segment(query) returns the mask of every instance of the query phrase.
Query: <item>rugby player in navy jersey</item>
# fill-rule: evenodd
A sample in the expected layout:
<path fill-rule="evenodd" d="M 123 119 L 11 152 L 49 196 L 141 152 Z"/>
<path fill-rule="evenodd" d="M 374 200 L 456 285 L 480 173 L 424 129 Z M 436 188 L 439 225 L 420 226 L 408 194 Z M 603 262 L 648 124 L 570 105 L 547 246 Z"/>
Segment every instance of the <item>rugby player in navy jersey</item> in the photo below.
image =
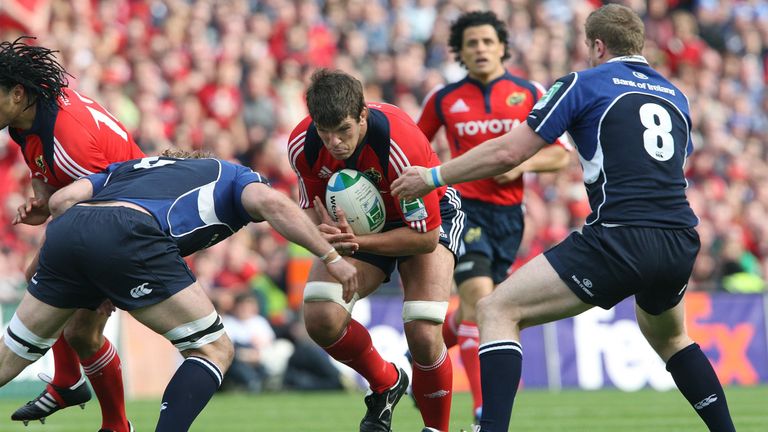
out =
<path fill-rule="evenodd" d="M 584 180 L 592 210 L 581 233 L 572 233 L 567 239 L 527 263 L 478 304 L 481 344 L 479 348 L 484 402 L 482 419 L 475 431 L 490 432 L 507 431 L 521 373 L 522 353 L 519 331 L 528 327 L 576 315 L 593 307 L 610 308 L 628 296 L 635 296 L 637 321 L 644 336 L 665 363 L 679 389 L 711 431 L 735 431 L 721 384 L 706 356 L 686 332 L 683 297 L 700 244 L 695 228 L 698 222 L 686 199 L 683 166 L 692 149 L 688 100 L 682 92 L 648 65 L 642 54 L 645 27 L 639 17 L 627 7 L 611 3 L 589 14 L 585 25 L 591 69 L 570 74 L 556 81 L 528 116 L 526 123 L 436 168 L 411 167 L 393 184 L 392 192 L 402 199 L 412 199 L 440 185 L 491 177 L 518 165 L 567 130 L 576 144 L 584 173 Z"/>
<path fill-rule="evenodd" d="M 420 198 L 407 202 L 395 200 L 390 193 L 390 184 L 410 165 L 436 166 L 439 161 L 428 140 L 408 115 L 394 105 L 365 103 L 361 83 L 350 75 L 337 71 L 319 70 L 313 76 L 307 94 L 308 115 L 292 132 L 288 146 L 290 162 L 299 179 L 300 205 L 325 233 L 352 232 L 342 216 L 337 224 L 331 220 L 323 205 L 327 183 L 332 173 L 346 167 L 363 172 L 376 184 L 386 206 L 386 223 L 382 232 L 354 237 L 355 248 L 344 251 L 361 275 L 360 294 L 353 299 L 342 298 L 342 287 L 318 261 L 312 266 L 304 294 L 304 313 L 307 330 L 312 339 L 334 358 L 358 372 L 369 382 L 371 392 L 365 397 L 367 411 L 360 425 L 360 432 L 387 432 L 391 430 L 392 410 L 407 389 L 408 379 L 403 370 L 384 360 L 373 346 L 368 330 L 350 316 L 355 301 L 372 293 L 398 267 L 404 290 L 403 318 L 405 334 L 413 360 L 413 391 L 427 431 L 447 431 L 449 426 L 452 385 L 452 367 L 441 333 L 441 327 L 446 315 L 455 260 L 460 248 L 464 217 L 457 192 L 450 187 L 440 187 Z"/>
<path fill-rule="evenodd" d="M 107 171 L 76 181 L 50 196 L 49 207 L 54 219 L 48 226 L 37 269 L 19 306 L 4 334 L 0 350 L 0 386 L 4 385 L 47 351 L 66 322 L 78 308 L 95 309 L 106 299 L 173 343 L 185 358 L 164 391 L 156 432 L 185 432 L 219 387 L 233 356 L 233 347 L 213 306 L 182 257 L 222 241 L 250 222 L 266 221 L 286 238 L 303 246 L 319 256 L 328 274 L 339 281 L 344 297 L 351 298 L 357 290 L 356 269 L 341 257 L 302 210 L 287 197 L 271 188 L 263 177 L 247 168 L 217 159 L 185 159 L 161 157 L 148 157 L 108 166 Z M 341 245 L 352 236 L 340 233 L 328 238 Z"/>
<path fill-rule="evenodd" d="M 477 301 L 491 292 L 495 285 L 503 281 L 516 257 L 524 229 L 522 173 L 554 171 L 568 165 L 571 146 L 565 136 L 540 151 L 521 165 L 496 177 L 455 185 L 462 198 L 462 210 L 468 215 L 464 232 L 465 254 L 460 257 L 454 275 L 460 297 L 460 306 L 447 317 L 443 327 L 443 336 L 447 346 L 458 345 L 472 394 L 474 418 L 479 418 L 482 404 L 478 351 L 479 339 L 475 310 Z M 464 13 L 452 24 L 449 41 L 451 49 L 468 72 L 464 79 L 438 89 L 427 97 L 417 123 L 431 141 L 441 127 L 445 128 L 452 157 L 457 157 L 486 140 L 502 135 L 523 121 L 543 92 L 540 84 L 517 77 L 506 71 L 503 62 L 509 55 L 507 45 L 508 34 L 505 25 L 490 11 Z"/>

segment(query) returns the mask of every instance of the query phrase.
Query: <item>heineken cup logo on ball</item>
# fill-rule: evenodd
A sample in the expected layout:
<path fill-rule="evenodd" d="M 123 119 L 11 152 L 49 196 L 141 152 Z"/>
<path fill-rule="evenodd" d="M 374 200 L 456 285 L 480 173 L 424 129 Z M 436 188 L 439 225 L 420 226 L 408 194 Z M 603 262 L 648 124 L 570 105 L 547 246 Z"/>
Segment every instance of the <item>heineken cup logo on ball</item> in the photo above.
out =
<path fill-rule="evenodd" d="M 337 209 L 341 208 L 344 212 L 348 222 L 355 234 L 362 235 L 381 231 L 386 221 L 386 212 L 381 194 L 373 183 L 359 171 L 348 169 L 342 169 L 332 175 L 328 182 L 326 194 L 326 206 L 333 217 L 337 220 Z"/>

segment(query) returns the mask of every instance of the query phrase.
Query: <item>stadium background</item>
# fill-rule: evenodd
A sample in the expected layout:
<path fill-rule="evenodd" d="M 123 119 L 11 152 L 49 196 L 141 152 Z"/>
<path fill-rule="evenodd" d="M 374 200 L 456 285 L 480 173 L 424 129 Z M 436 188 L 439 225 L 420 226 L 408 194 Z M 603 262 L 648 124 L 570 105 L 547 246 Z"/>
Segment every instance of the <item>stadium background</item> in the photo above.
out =
<path fill-rule="evenodd" d="M 433 87 L 465 76 L 446 46 L 449 24 L 463 11 L 487 7 L 509 24 L 511 56 L 508 70 L 548 86 L 560 75 L 587 67 L 582 20 L 601 1 L 449 0 L 104 0 L 3 0 L 0 9 L 0 38 L 10 41 L 23 34 L 38 36 L 39 44 L 60 50 L 59 57 L 73 77 L 71 87 L 99 101 L 130 129 L 140 146 L 150 155 L 172 147 L 213 151 L 218 157 L 239 161 L 269 177 L 275 187 L 296 197 L 296 183 L 286 157 L 287 133 L 307 112 L 302 98 L 308 76 L 315 67 L 341 68 L 364 81 L 367 100 L 394 103 L 415 117 L 422 99 Z M 726 384 L 749 385 L 768 382 L 765 277 L 768 272 L 768 89 L 768 3 L 763 1 L 628 0 L 623 2 L 640 13 L 647 26 L 646 58 L 690 97 L 696 149 L 687 166 L 689 200 L 700 218 L 701 250 L 690 285 L 689 321 Z M 625 303 L 610 312 L 594 311 L 581 318 L 532 331 L 523 338 L 535 366 L 526 368 L 525 385 L 547 387 L 669 388 L 671 382 L 661 364 L 641 342 Z M 188 261 L 224 315 L 232 313 L 237 295 L 253 292 L 277 336 L 292 342 L 274 344 L 270 334 L 262 334 L 264 349 L 283 359 L 306 340 L 296 314 L 310 257 L 303 249 L 287 244 L 264 224 L 250 226 L 225 242 L 195 255 Z M 17 147 L 3 130 L 0 134 L 0 287 L 3 321 L 7 321 L 24 289 L 23 270 L 41 238 L 42 228 L 9 225 L 16 208 L 30 194 L 28 173 Z M 526 176 L 526 230 L 518 266 L 581 225 L 589 210 L 576 157 L 562 173 Z M 166 342 L 148 333 L 123 314 L 110 320 L 108 335 L 119 342 L 130 397 L 157 396 L 179 359 Z M 404 346 L 399 326 L 399 287 L 395 281 L 357 309 L 388 358 L 400 357 Z M 32 395 L 39 385 L 33 382 L 35 373 L 53 369 L 47 360 L 26 371 L 21 381 L 0 391 L 0 396 Z M 463 374 L 457 374 L 456 390 L 464 388 Z M 445 157 L 445 140 L 438 141 L 438 151 Z M 280 382 L 267 382 L 267 389 L 280 389 Z M 340 384 L 356 386 L 345 377 Z"/>

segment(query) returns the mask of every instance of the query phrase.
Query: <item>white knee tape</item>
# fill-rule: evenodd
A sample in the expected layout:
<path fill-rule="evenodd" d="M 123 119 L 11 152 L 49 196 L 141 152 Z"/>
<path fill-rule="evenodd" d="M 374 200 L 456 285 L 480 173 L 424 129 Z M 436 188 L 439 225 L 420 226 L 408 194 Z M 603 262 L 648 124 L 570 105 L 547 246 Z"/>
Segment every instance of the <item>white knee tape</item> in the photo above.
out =
<path fill-rule="evenodd" d="M 432 321 L 438 323 L 443 323 L 449 306 L 449 302 L 431 301 L 405 301 L 403 305 L 403 311 L 402 316 L 405 323 L 416 320 L 421 320 Z"/>
<path fill-rule="evenodd" d="M 356 294 L 354 295 L 352 300 L 348 303 L 344 301 L 342 297 L 343 293 L 343 289 L 341 284 L 332 282 L 312 281 L 306 283 L 304 291 L 304 303 L 313 302 L 332 301 L 342 306 L 350 313 L 351 313 L 355 303 L 360 297 Z"/>
<path fill-rule="evenodd" d="M 44 338 L 37 335 L 30 331 L 21 321 L 15 313 L 6 329 L 3 339 L 6 346 L 12 351 L 19 356 L 30 361 L 36 361 L 42 357 L 55 342 L 57 338 Z"/>
<path fill-rule="evenodd" d="M 215 311 L 207 316 L 191 322 L 183 324 L 169 331 L 163 335 L 166 338 L 180 351 L 198 348 L 211 343 L 217 340 L 225 333 L 223 324 L 218 314 Z"/>

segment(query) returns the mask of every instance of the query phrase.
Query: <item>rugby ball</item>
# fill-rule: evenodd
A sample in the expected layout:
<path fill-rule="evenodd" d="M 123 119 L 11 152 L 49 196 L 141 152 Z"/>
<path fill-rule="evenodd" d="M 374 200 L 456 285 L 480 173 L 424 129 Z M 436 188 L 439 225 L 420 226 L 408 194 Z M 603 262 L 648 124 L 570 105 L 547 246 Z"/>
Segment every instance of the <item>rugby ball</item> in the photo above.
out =
<path fill-rule="evenodd" d="M 341 208 L 345 214 L 347 221 L 355 234 L 362 235 L 380 232 L 384 226 L 386 219 L 386 214 L 384 202 L 375 184 L 360 172 L 352 169 L 345 168 L 333 174 L 329 179 L 326 190 L 326 207 L 333 218 L 337 221 L 337 209 Z"/>

